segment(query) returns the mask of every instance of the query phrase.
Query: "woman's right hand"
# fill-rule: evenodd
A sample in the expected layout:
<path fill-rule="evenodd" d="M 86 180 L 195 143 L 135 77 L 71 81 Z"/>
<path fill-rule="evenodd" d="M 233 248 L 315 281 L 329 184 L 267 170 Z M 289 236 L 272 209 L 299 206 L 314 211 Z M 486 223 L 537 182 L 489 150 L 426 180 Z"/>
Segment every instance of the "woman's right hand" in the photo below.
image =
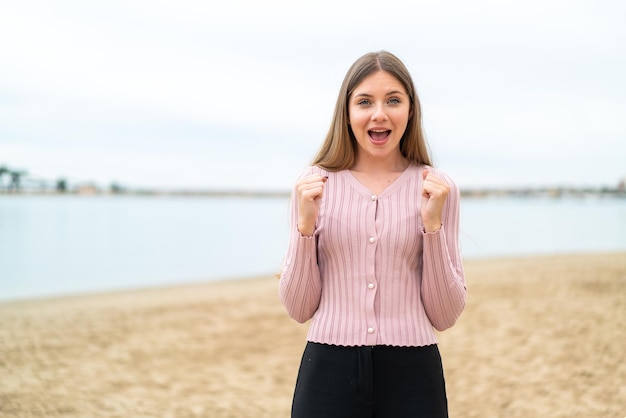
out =
<path fill-rule="evenodd" d="M 320 199 L 323 194 L 325 184 L 328 178 L 318 175 L 312 175 L 300 178 L 297 182 L 296 186 L 298 202 L 298 222 L 297 224 L 299 232 L 304 236 L 309 236 L 313 235 L 315 228 L 315 224 L 319 213 Z"/>

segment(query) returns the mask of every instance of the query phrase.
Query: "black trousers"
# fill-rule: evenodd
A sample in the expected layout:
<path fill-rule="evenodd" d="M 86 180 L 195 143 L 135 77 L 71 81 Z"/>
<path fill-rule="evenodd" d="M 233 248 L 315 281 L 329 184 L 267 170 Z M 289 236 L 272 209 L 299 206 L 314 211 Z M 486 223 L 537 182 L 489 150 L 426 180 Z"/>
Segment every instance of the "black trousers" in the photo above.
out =
<path fill-rule="evenodd" d="M 328 345 L 308 342 L 302 358 L 296 385 L 292 408 L 292 418 L 443 418 L 448 417 L 446 392 L 441 358 L 437 345 L 418 347 L 395 347 L 385 346 L 363 347 L 347 347 Z"/>

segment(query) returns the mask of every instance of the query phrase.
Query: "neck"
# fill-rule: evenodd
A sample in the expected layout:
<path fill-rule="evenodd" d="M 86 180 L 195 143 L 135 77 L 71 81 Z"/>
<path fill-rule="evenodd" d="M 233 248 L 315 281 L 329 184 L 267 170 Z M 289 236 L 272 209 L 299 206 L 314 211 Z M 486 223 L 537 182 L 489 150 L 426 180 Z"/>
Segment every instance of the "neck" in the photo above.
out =
<path fill-rule="evenodd" d="M 362 172 L 366 172 L 374 174 L 378 173 L 401 172 L 405 170 L 409 164 L 408 160 L 398 152 L 398 153 L 388 157 L 389 158 L 375 158 L 365 155 L 357 155 L 357 161 L 351 169 L 354 171 Z"/>

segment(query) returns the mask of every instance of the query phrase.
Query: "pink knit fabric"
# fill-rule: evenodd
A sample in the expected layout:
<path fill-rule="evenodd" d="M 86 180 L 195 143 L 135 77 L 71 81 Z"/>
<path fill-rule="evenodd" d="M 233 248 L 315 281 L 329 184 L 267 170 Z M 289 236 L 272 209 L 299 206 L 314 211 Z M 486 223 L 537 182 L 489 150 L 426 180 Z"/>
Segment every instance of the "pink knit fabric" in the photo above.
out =
<path fill-rule="evenodd" d="M 279 287 L 280 297 L 289 315 L 299 323 L 312 319 L 306 339 L 313 342 L 347 346 L 371 345 L 420 346 L 437 343 L 433 328 L 441 331 L 453 325 L 465 306 L 466 286 L 458 243 L 459 219 L 459 192 L 457 186 L 446 174 L 429 167 L 429 171 L 443 178 L 451 188 L 443 212 L 443 226 L 438 232 L 424 233 L 420 213 L 423 166 L 411 165 L 378 196 L 373 195 L 349 170 L 330 172 L 312 166 L 301 175 L 316 173 L 328 176 L 313 237 L 303 237 L 297 229 L 297 198 L 291 197 L 291 236 Z"/>

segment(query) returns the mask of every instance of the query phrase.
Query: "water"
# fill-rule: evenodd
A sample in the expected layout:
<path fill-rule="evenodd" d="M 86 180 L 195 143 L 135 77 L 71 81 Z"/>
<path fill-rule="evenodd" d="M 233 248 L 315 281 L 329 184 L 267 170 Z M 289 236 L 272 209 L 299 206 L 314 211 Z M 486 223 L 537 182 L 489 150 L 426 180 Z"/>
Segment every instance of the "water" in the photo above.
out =
<path fill-rule="evenodd" d="M 482 258 L 498 256 L 521 256 L 568 253 L 626 251 L 626 199 L 590 197 L 592 198 L 510 198 L 464 199 L 462 203 L 460 237 L 463 255 L 467 258 Z"/>
<path fill-rule="evenodd" d="M 0 196 L 0 299 L 4 300 L 145 287 L 273 274 L 279 271 L 288 240 L 288 200 L 284 198 L 203 198 L 118 196 L 6 196 Z M 626 251 L 626 199 L 533 199 L 495 198 L 491 199 L 464 199 L 462 204 L 461 235 L 462 254 L 467 258 L 585 252 Z"/>
<path fill-rule="evenodd" d="M 34 196 L 6 197 L 0 197 L 0 299 L 129 288 L 274 273 L 279 270 L 287 240 L 287 203 L 285 199 L 235 199 L 128 197 Z"/>

